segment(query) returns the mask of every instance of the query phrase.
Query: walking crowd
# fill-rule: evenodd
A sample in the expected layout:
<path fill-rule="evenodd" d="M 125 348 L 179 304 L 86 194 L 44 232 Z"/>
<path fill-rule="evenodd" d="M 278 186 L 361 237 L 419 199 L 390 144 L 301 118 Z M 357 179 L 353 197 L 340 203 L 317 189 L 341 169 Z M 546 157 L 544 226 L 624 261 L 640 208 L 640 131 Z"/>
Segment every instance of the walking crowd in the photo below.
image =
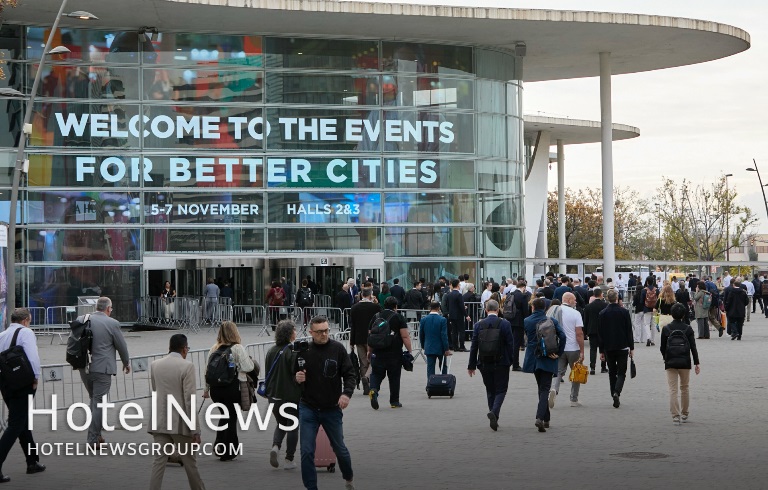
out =
<path fill-rule="evenodd" d="M 331 338 L 329 319 L 322 315 L 306 319 L 310 340 L 297 339 L 298 326 L 288 319 L 277 322 L 273 347 L 266 353 L 263 384 L 254 390 L 262 370 L 242 346 L 237 324 L 223 321 L 207 359 L 203 397 L 221 404 L 218 424 L 227 428 L 216 432 L 216 447 L 225 448 L 217 454 L 222 462 L 234 459 L 238 439 L 235 411 L 249 409 L 256 391 L 271 402 L 277 423 L 271 442 L 269 465 L 295 471 L 297 450 L 304 488 L 317 489 L 316 467 L 339 468 L 347 490 L 355 488 L 351 456 L 343 437 L 343 414 L 356 388 L 366 394 L 372 410 L 380 410 L 382 390 L 387 392 L 390 409 L 402 408 L 400 384 L 402 369 L 413 370 L 414 353 L 426 356 L 428 396 L 453 396 L 456 383 L 449 364 L 456 352 L 468 352 L 467 374 L 472 377 L 479 371 L 486 393 L 487 416 L 491 430 L 497 431 L 512 371 L 533 374 L 538 395 L 533 424 L 540 433 L 552 428 L 551 415 L 566 373 L 570 370 L 570 407 L 581 407 L 580 390 L 588 375 L 596 375 L 598 359 L 601 373 L 608 373 L 606 400 L 619 409 L 627 375 L 635 377 L 634 355 L 636 346 L 655 347 L 657 334 L 668 382 L 670 415 L 677 425 L 689 420 L 690 371 L 701 372 L 696 340 L 709 339 L 710 326 L 738 341 L 742 339 L 745 322 L 757 307 L 768 318 L 768 279 L 755 275 L 752 281 L 728 275 L 715 282 L 710 277 L 663 280 L 652 275 L 643 280 L 630 273 L 626 284 L 620 274 L 617 281 L 593 276 L 581 279 L 549 273 L 530 284 L 523 278 L 486 281 L 479 296 L 467 274 L 450 280 L 441 277 L 431 287 L 421 278 L 406 292 L 397 279 L 374 288 L 374 282 L 345 282 L 338 298 L 349 304 L 349 353 L 342 343 Z M 0 335 L 0 387 L 9 412 L 9 423 L 0 440 L 0 466 L 17 438 L 26 454 L 28 474 L 46 469 L 28 449 L 33 437 L 27 426 L 27 394 L 34 394 L 40 373 L 36 344 L 24 328 L 29 326 L 30 312 L 24 308 L 13 311 L 11 326 Z M 109 391 L 118 353 L 125 372 L 130 372 L 128 350 L 117 322 L 110 318 L 110 298 L 99 298 L 95 313 L 85 320 L 92 336 L 88 363 L 80 372 L 95 412 L 87 437 L 88 445 L 104 444 L 98 403 Z M 160 395 L 173 397 L 189 418 L 195 417 L 195 408 L 189 404 L 189 395 L 196 391 L 195 370 L 185 357 L 189 349 L 186 336 L 177 333 L 170 338 L 168 356 L 151 364 L 151 389 Z M 200 443 L 200 431 L 189 426 L 184 417 L 176 417 L 168 428 L 150 430 L 156 441 L 176 445 L 192 488 L 205 489 L 189 444 Z M 6 378 L 6 354 L 20 346 L 28 359 L 30 374 L 22 386 Z M 153 464 L 150 488 L 161 488 L 167 456 L 157 456 Z M 307 303 L 313 298 L 305 279 L 295 301 Z M 409 323 L 415 327 L 418 350 L 413 346 Z M 288 430 L 290 419 L 298 420 L 298 429 Z M 11 479 L 0 472 L 0 483 Z"/>

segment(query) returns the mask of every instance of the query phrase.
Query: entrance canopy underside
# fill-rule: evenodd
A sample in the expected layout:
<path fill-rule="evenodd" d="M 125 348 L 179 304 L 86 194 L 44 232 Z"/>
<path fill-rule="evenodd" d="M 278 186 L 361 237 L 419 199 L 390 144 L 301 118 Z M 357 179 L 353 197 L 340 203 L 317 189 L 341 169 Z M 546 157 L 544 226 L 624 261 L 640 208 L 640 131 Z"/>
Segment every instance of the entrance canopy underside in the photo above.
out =
<path fill-rule="evenodd" d="M 715 22 L 663 16 L 595 12 L 369 3 L 364 2 L 264 0 L 94 0 L 70 0 L 68 10 L 90 10 L 101 19 L 88 25 L 94 28 L 106 27 L 130 29 L 151 26 L 159 29 L 192 32 L 250 33 L 351 38 L 357 37 L 422 42 L 464 43 L 513 50 L 518 41 L 527 45 L 523 78 L 527 82 L 597 76 L 599 72 L 598 52 L 611 52 L 612 74 L 633 73 L 700 63 L 733 55 L 750 48 L 750 36 L 745 30 Z M 61 0 L 35 0 L 23 2 L 18 8 L 5 8 L 6 21 L 36 24 L 52 24 Z M 62 24 L 74 24 L 74 19 L 63 19 Z"/>

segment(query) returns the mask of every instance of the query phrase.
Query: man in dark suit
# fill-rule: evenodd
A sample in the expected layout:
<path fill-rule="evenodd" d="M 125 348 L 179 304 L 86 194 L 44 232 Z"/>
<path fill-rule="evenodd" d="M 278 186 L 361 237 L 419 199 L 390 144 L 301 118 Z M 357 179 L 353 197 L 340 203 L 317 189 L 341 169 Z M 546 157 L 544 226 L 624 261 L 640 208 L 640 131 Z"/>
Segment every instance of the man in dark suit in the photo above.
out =
<path fill-rule="evenodd" d="M 595 288 L 594 293 L 595 299 L 585 307 L 584 314 L 584 326 L 589 340 L 590 350 L 590 374 L 594 375 L 595 371 L 597 356 L 599 350 L 598 325 L 598 314 L 608 305 L 604 299 L 601 288 Z M 605 362 L 601 360 L 601 373 L 608 372 Z"/>
<path fill-rule="evenodd" d="M 342 285 L 342 289 L 336 294 L 335 301 L 336 308 L 343 310 L 347 309 L 352 307 L 352 297 L 349 293 L 349 285 L 346 283 Z"/>
<path fill-rule="evenodd" d="M 746 315 L 746 310 L 749 300 L 747 293 L 742 287 L 739 279 L 733 281 L 724 294 L 724 299 L 727 321 L 727 326 L 730 331 L 731 340 L 741 340 L 744 322 Z"/>
<path fill-rule="evenodd" d="M 402 307 L 405 300 L 405 291 L 403 287 L 399 285 L 399 279 L 396 277 L 393 281 L 393 285 L 390 289 L 390 294 L 398 300 L 398 307 Z"/>
<path fill-rule="evenodd" d="M 370 364 L 367 354 L 367 342 L 370 325 L 372 320 L 376 314 L 382 311 L 382 306 L 372 301 L 372 289 L 368 288 L 364 288 L 361 292 L 361 300 L 351 307 L 349 318 L 350 330 L 350 348 L 354 350 L 358 355 L 360 367 L 360 375 L 363 387 L 363 392 L 368 395 L 370 388 L 370 381 L 368 372 Z"/>
<path fill-rule="evenodd" d="M 461 352 L 466 352 L 464 328 L 465 322 L 470 319 L 466 312 L 463 297 L 459 290 L 459 280 L 454 278 L 451 282 L 451 290 L 446 296 L 445 302 L 448 310 L 443 313 L 448 315 L 449 347 L 450 350 L 457 350 Z"/>
<path fill-rule="evenodd" d="M 618 293 L 614 288 L 606 293 L 609 305 L 598 314 L 598 335 L 601 361 L 606 361 L 609 371 L 609 383 L 615 409 L 620 407 L 620 397 L 625 380 L 628 361 L 628 357 L 633 359 L 634 353 L 634 347 L 632 323 L 629 311 L 618 304 Z"/>
<path fill-rule="evenodd" d="M 403 306 L 403 309 L 416 310 L 421 310 L 423 303 L 423 298 L 421 290 L 421 281 L 417 281 L 413 283 L 413 288 L 406 293 Z"/>
<path fill-rule="evenodd" d="M 521 347 L 524 347 L 524 320 L 530 313 L 529 304 L 531 297 L 531 293 L 527 292 L 526 288 L 527 284 L 525 280 L 518 280 L 517 285 L 517 289 L 513 293 L 516 310 L 516 314 L 511 323 L 514 345 L 514 350 L 511 361 L 513 367 L 513 371 L 522 371 L 519 361 L 519 352 Z"/>

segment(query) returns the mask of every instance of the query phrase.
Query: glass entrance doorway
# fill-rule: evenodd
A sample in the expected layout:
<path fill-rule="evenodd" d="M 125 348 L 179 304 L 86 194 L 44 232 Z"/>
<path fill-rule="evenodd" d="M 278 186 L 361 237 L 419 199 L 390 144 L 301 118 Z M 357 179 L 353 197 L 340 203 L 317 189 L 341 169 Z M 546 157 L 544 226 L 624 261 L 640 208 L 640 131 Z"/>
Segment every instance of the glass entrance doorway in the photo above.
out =
<path fill-rule="evenodd" d="M 299 268 L 299 279 L 306 279 L 309 275 L 318 287 L 318 294 L 326 295 L 334 298 L 335 294 L 340 290 L 342 285 L 346 279 L 345 274 L 345 268 L 342 266 L 303 266 Z"/>

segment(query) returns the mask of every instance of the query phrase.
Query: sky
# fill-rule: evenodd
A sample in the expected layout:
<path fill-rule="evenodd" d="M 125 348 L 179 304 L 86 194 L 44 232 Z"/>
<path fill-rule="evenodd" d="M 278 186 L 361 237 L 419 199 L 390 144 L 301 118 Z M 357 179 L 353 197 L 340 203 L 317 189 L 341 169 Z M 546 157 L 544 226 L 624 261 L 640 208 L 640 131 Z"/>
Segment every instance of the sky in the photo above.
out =
<path fill-rule="evenodd" d="M 717 22 L 741 28 L 750 34 L 752 45 L 748 50 L 730 57 L 701 64 L 613 77 L 612 88 L 613 122 L 639 127 L 641 137 L 613 143 L 614 185 L 635 189 L 644 197 L 653 197 L 664 176 L 680 182 L 684 177 L 696 184 L 708 186 L 723 174 L 733 173 L 728 185 L 738 192 L 737 203 L 748 206 L 759 219 L 755 232 L 768 233 L 768 216 L 756 174 L 745 170 L 755 159 L 764 181 L 768 183 L 768 33 L 765 22 L 768 15 L 768 2 L 737 0 L 726 2 L 715 0 L 622 0 L 536 1 L 515 2 L 500 0 L 398 0 L 404 3 L 615 12 L 683 17 Z M 528 83 L 524 86 L 524 113 L 600 121 L 599 78 Z M 571 145 L 565 148 L 566 188 L 601 187 L 600 144 Z M 557 186 L 556 168 L 554 164 L 549 177 L 550 191 Z"/>

